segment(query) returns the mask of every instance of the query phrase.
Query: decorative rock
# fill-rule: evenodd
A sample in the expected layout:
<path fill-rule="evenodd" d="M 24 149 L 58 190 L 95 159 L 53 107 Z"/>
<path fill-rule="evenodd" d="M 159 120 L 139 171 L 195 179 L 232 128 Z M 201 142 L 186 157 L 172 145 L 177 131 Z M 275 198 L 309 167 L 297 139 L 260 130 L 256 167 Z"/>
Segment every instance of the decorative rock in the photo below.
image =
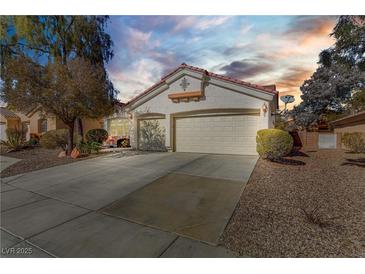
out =
<path fill-rule="evenodd" d="M 80 151 L 76 148 L 74 148 L 71 153 L 71 158 L 75 159 L 79 157 L 80 155 Z"/>
<path fill-rule="evenodd" d="M 58 155 L 59 159 L 60 158 L 66 157 L 66 152 L 65 151 L 61 151 Z"/>

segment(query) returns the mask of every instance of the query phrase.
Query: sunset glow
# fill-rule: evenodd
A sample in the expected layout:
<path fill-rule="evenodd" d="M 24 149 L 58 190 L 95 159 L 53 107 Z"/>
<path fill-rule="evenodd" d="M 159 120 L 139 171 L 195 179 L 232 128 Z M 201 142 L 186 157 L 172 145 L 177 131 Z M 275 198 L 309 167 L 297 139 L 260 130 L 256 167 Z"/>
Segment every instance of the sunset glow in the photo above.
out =
<path fill-rule="evenodd" d="M 184 62 L 191 65 L 201 67 L 213 72 L 264 85 L 271 84 L 276 84 L 279 91 L 283 94 L 292 94 L 296 96 L 296 103 L 300 98 L 299 88 L 305 79 L 311 76 L 317 66 L 318 56 L 320 51 L 332 45 L 334 41 L 329 35 L 335 25 L 336 17 L 332 16 L 112 16 L 109 31 L 114 42 L 114 59 L 107 65 L 110 76 L 115 86 L 120 92 L 119 98 L 125 102 L 155 83 L 166 73 Z"/>

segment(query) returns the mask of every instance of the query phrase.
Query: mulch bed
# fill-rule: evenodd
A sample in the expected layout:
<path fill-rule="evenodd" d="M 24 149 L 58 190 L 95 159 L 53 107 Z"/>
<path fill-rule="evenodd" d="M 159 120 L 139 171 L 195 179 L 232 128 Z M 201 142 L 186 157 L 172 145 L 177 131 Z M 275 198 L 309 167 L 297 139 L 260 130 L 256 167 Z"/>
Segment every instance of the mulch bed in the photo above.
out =
<path fill-rule="evenodd" d="M 3 153 L 4 157 L 5 156 L 21 159 L 22 160 L 10 166 L 1 172 L 0 175 L 2 178 L 12 176 L 19 174 L 33 171 L 54 166 L 66 164 L 81 160 L 90 159 L 101 155 L 105 155 L 105 153 L 101 154 L 92 154 L 86 157 L 79 158 L 73 159 L 69 157 L 65 157 L 61 158 L 57 157 L 60 151 L 61 150 L 47 149 L 36 147 L 8 153 Z"/>
<path fill-rule="evenodd" d="M 243 193 L 235 211 L 221 238 L 221 244 L 243 256 L 260 257 L 365 257 L 365 185 L 364 154 L 352 154 L 337 150 L 321 150 L 316 152 L 307 152 L 303 155 L 289 157 L 288 160 L 302 161 L 306 165 L 286 165 L 282 163 L 274 163 L 260 159 Z"/>

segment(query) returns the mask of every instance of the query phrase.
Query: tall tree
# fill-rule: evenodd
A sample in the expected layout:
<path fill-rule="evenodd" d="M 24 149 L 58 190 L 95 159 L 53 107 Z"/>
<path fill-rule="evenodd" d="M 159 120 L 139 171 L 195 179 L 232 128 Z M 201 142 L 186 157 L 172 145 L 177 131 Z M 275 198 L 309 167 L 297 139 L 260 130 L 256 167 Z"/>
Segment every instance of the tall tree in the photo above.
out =
<path fill-rule="evenodd" d="M 20 58 L 9 63 L 7 70 L 11 76 L 13 83 L 6 87 L 5 99 L 22 108 L 27 108 L 27 102 L 36 102 L 41 106 L 44 111 L 52 113 L 62 120 L 69 130 L 69 134 L 67 150 L 69 155 L 73 146 L 74 125 L 77 118 L 97 118 L 106 113 L 109 113 L 114 109 L 110 103 L 110 98 L 106 91 L 106 86 L 103 80 L 103 68 L 99 65 L 95 66 L 85 59 L 78 58 L 71 60 L 66 64 L 59 62 L 49 63 L 45 66 L 36 66 L 31 60 L 21 56 Z M 11 83 L 7 80 L 6 83 Z"/>
<path fill-rule="evenodd" d="M 108 16 L 5 16 L 0 18 L 0 31 L 1 67 L 0 76 L 3 82 L 1 89 L 1 96 L 9 105 L 19 110 L 29 109 L 30 106 L 42 108 L 46 111 L 52 112 L 61 119 L 65 119 L 63 115 L 46 102 L 45 95 L 50 96 L 49 89 L 52 85 L 44 78 L 51 74 L 58 79 L 63 79 L 61 73 L 69 74 L 75 71 L 74 59 L 88 64 L 88 70 L 92 65 L 100 75 L 101 86 L 97 84 L 109 99 L 99 101 L 106 105 L 100 107 L 100 111 L 92 112 L 76 110 L 80 102 L 68 102 L 70 109 L 74 108 L 74 112 L 79 114 L 74 121 L 83 117 L 95 117 L 96 112 L 99 116 L 110 113 L 110 107 L 114 102 L 117 93 L 108 77 L 105 67 L 106 63 L 113 57 L 111 37 L 105 31 L 108 20 Z M 68 90 L 64 87 L 54 91 L 56 98 L 63 98 L 61 92 L 68 94 L 76 91 L 71 84 Z M 91 102 L 90 99 L 97 99 L 97 96 L 92 96 L 86 101 L 95 106 L 98 102 Z M 72 142 L 73 138 L 69 138 L 68 155 L 73 146 Z M 87 85 L 83 85 L 85 89 L 81 92 L 90 95 Z M 19 70 L 25 73 L 24 77 L 20 77 Z M 37 94 L 40 96 L 26 96 L 30 94 Z M 71 124 L 66 122 L 71 132 Z M 15 97 L 23 98 L 22 102 Z M 79 99 L 79 96 L 70 97 Z M 57 99 L 53 104 L 58 104 Z M 54 69 L 54 64 L 58 69 Z"/>
<path fill-rule="evenodd" d="M 342 113 L 348 110 L 357 110 L 352 108 L 351 101 L 359 95 L 354 96 L 354 93 L 362 92 L 365 88 L 365 16 L 340 16 L 336 25 L 331 35 L 337 40 L 332 47 L 321 52 L 319 56 L 319 66 L 310 79 L 306 80 L 301 87 L 302 97 L 302 102 L 289 113 L 294 119 L 299 126 L 308 127 L 319 120 L 328 113 Z M 362 101 L 357 99 L 357 104 Z"/>

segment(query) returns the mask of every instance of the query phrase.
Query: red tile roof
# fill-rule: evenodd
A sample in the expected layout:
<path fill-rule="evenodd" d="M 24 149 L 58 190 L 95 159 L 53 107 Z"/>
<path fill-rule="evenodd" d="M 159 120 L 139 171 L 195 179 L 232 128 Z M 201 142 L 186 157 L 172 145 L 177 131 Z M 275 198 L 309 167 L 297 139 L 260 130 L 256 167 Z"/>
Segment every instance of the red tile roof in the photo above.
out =
<path fill-rule="evenodd" d="M 240 80 L 228 76 L 220 75 L 215 73 L 209 72 L 207 70 L 197 67 L 188 65 L 184 63 L 181 64 L 181 65 L 174 70 L 162 77 L 160 81 L 147 89 L 133 98 L 128 102 L 125 104 L 128 105 L 132 103 L 138 99 L 151 92 L 156 88 L 165 82 L 166 79 L 177 72 L 182 69 L 186 69 L 204 74 L 212 78 L 225 81 L 246 87 L 274 94 L 278 94 L 278 92 L 275 85 L 263 86 L 254 84 Z"/>

